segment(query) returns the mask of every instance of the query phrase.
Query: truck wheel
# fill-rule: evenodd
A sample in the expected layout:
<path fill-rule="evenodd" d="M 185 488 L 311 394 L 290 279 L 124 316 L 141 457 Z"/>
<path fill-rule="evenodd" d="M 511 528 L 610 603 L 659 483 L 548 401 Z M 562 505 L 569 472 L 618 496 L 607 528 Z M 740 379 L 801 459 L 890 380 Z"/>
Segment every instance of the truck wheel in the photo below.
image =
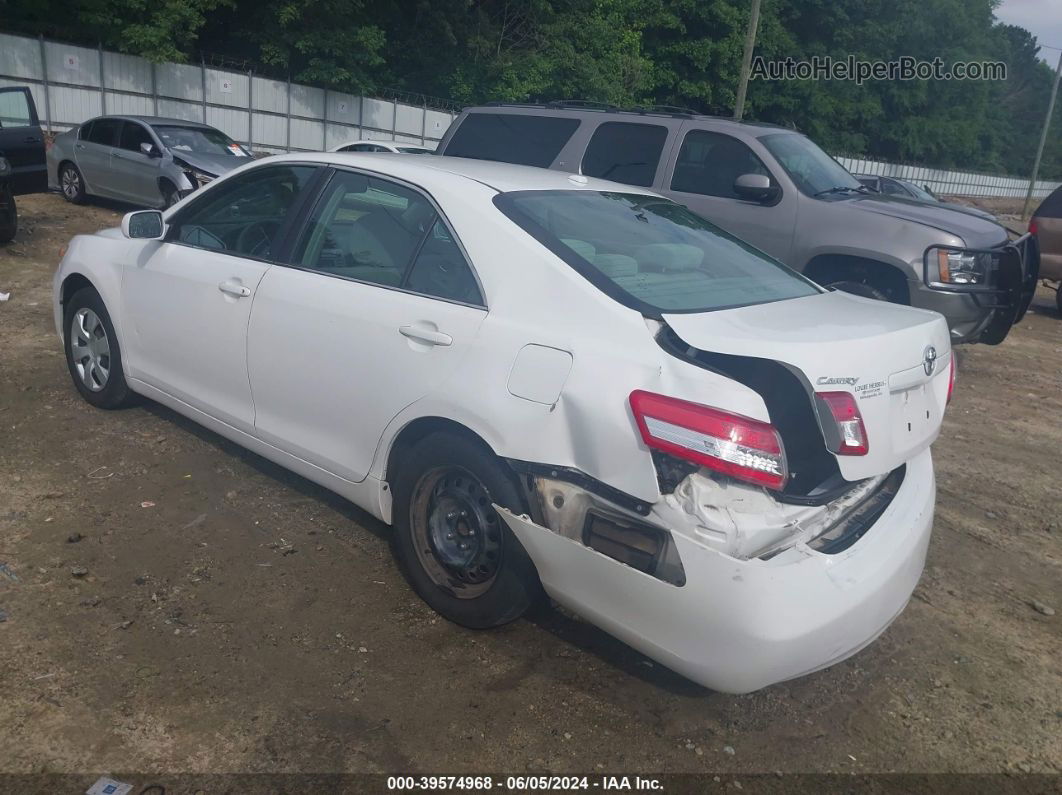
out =
<path fill-rule="evenodd" d="M 69 371 L 75 386 L 85 401 L 98 408 L 115 409 L 129 405 L 136 399 L 125 381 L 120 348 L 109 314 L 99 294 L 92 287 L 83 287 L 68 299 L 64 308 L 64 344 Z"/>
<path fill-rule="evenodd" d="M 456 434 L 436 433 L 421 440 L 410 450 L 393 483 L 394 515 L 393 548 L 401 569 L 416 593 L 442 616 L 462 626 L 479 629 L 502 625 L 521 617 L 543 593 L 533 562 L 492 505 L 497 504 L 524 514 L 523 500 L 511 476 L 504 470 L 500 460 L 478 443 Z"/>
<path fill-rule="evenodd" d="M 889 297 L 881 290 L 867 283 L 851 281 L 836 281 L 825 286 L 854 295 L 873 299 L 877 300 L 888 301 Z"/>
<path fill-rule="evenodd" d="M 9 185 L 0 187 L 0 243 L 7 243 L 14 239 L 18 228 L 17 208 L 14 195 Z"/>
<path fill-rule="evenodd" d="M 86 199 L 86 194 L 83 177 L 76 166 L 69 162 L 63 164 L 59 171 L 59 183 L 64 199 L 75 204 L 83 204 Z"/>
<path fill-rule="evenodd" d="M 168 209 L 178 202 L 181 198 L 178 189 L 171 183 L 164 180 L 161 184 L 161 191 L 163 202 L 163 209 Z"/>

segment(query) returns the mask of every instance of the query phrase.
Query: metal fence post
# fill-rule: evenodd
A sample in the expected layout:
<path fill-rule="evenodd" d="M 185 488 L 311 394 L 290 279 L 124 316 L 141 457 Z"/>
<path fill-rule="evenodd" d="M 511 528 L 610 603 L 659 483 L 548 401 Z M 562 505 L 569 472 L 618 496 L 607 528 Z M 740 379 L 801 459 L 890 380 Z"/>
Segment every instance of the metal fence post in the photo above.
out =
<path fill-rule="evenodd" d="M 254 114 L 253 97 L 253 70 L 248 70 L 248 111 L 247 142 L 248 148 L 253 149 L 253 118 Z"/>
<path fill-rule="evenodd" d="M 398 103 L 396 99 L 392 99 L 392 106 L 393 110 L 392 119 L 392 126 L 391 130 L 392 134 L 392 141 L 396 140 L 397 130 L 397 107 Z"/>
<path fill-rule="evenodd" d="M 328 104 L 329 94 L 326 87 L 323 91 L 324 100 L 322 134 L 322 147 L 321 151 L 327 151 Z"/>
<path fill-rule="evenodd" d="M 422 112 L 422 124 L 421 145 L 426 146 L 427 118 L 427 104 L 425 99 L 423 103 Z"/>
<path fill-rule="evenodd" d="M 291 98 L 291 79 L 289 73 L 286 86 L 286 151 L 290 153 L 291 151 Z"/>
<path fill-rule="evenodd" d="M 40 49 L 40 54 L 42 73 L 42 78 L 44 97 L 46 125 L 50 133 L 52 130 L 51 109 L 46 52 L 45 43 L 42 35 L 38 37 Z"/>
<path fill-rule="evenodd" d="M 202 100 L 201 104 L 202 114 L 202 121 L 205 125 L 207 122 L 207 84 L 205 60 L 201 58 L 201 82 Z"/>
<path fill-rule="evenodd" d="M 151 70 L 151 86 L 153 106 L 153 114 L 158 117 L 159 114 L 159 103 L 157 87 L 157 72 L 156 65 L 153 61 L 150 62 Z"/>
<path fill-rule="evenodd" d="M 101 111 L 105 116 L 107 113 L 107 108 L 105 86 L 104 55 L 102 48 L 102 43 L 98 43 L 98 72 L 100 85 L 101 103 Z"/>

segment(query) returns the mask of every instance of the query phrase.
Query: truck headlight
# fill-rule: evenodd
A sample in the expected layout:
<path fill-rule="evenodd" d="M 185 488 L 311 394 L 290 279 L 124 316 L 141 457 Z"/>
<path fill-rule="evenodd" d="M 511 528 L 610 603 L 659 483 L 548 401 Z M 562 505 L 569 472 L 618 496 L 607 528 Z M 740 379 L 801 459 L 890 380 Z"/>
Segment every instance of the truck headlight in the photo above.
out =
<path fill-rule="evenodd" d="M 11 171 L 11 167 L 9 162 L 5 157 L 0 157 L 0 177 L 6 177 Z"/>
<path fill-rule="evenodd" d="M 926 253 L 926 277 L 931 286 L 982 286 L 987 284 L 993 269 L 995 255 L 989 252 L 941 248 L 931 248 Z"/>

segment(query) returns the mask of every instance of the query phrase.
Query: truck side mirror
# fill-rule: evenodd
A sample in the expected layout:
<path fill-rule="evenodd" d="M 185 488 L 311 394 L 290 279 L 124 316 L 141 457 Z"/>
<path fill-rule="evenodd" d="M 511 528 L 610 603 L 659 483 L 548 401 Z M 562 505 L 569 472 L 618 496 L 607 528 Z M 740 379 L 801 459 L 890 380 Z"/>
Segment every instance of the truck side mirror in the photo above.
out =
<path fill-rule="evenodd" d="M 148 157 L 155 158 L 161 157 L 161 154 L 155 145 L 149 142 L 144 142 L 140 144 L 140 152 Z"/>
<path fill-rule="evenodd" d="M 767 204 L 779 196 L 780 190 L 776 185 L 772 185 L 769 177 L 761 174 L 744 174 L 737 177 L 733 187 L 734 191 L 740 198 Z"/>

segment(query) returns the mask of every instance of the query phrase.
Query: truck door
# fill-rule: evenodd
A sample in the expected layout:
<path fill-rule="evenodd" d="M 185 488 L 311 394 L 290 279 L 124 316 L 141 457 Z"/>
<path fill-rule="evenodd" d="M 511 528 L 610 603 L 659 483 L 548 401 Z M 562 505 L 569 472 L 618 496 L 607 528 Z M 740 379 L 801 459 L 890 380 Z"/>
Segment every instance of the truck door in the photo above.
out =
<path fill-rule="evenodd" d="M 47 171 L 44 139 L 32 95 L 27 87 L 0 88 L 0 155 L 8 160 L 12 168 L 10 183 L 15 195 L 43 192 L 47 191 Z"/>

